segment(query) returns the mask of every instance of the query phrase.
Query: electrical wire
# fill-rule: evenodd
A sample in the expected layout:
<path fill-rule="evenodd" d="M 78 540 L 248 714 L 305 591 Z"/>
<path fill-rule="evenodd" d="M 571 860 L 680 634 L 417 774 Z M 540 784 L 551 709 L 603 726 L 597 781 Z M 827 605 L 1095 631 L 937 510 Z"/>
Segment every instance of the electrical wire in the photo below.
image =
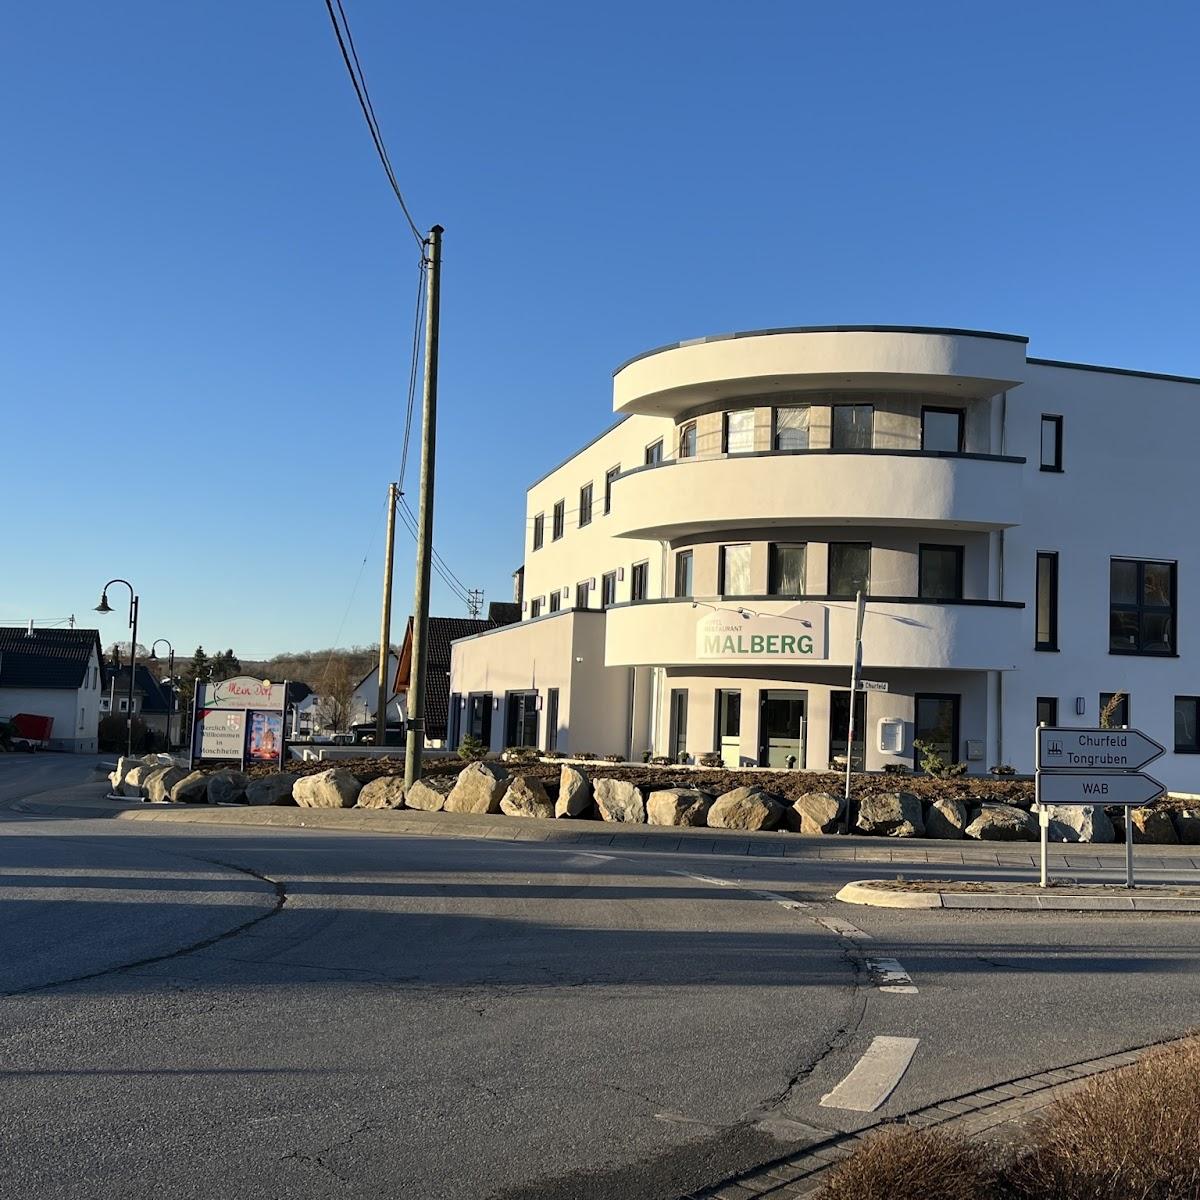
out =
<path fill-rule="evenodd" d="M 452 577 L 454 581 L 463 592 L 469 591 L 466 584 L 452 571 L 443 557 L 437 552 L 436 548 L 432 548 L 432 556 L 435 561 L 439 562 L 444 570 Z M 416 528 L 417 517 L 408 504 L 407 500 L 402 494 L 400 500 L 412 521 L 413 527 Z"/>
<path fill-rule="evenodd" d="M 431 565 L 433 569 L 456 597 L 465 604 L 469 605 L 470 601 L 468 590 L 449 569 L 435 550 L 431 556 Z M 417 520 L 406 506 L 399 510 L 404 524 L 414 541 L 418 540 Z"/>
<path fill-rule="evenodd" d="M 407 391 L 406 410 L 398 486 L 400 494 L 403 495 L 411 435 L 420 352 L 420 334 L 425 305 L 425 283 L 426 263 L 423 256 L 418 273 L 418 290 L 414 310 L 415 314 L 411 349 L 409 382 Z"/>

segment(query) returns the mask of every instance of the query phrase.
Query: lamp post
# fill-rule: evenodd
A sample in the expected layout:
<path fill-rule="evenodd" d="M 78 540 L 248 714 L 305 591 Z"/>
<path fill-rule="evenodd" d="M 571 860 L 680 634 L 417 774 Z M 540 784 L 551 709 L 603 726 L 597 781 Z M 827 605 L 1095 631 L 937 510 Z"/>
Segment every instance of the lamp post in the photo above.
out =
<path fill-rule="evenodd" d="M 151 661 L 158 661 L 155 651 L 158 643 L 165 643 L 168 648 L 168 677 L 170 684 L 168 699 L 168 707 L 166 733 L 168 752 L 171 748 L 171 722 L 175 707 L 176 697 L 174 670 L 174 660 L 175 656 L 172 643 L 166 638 L 155 639 L 151 646 L 149 657 Z"/>
<path fill-rule="evenodd" d="M 131 599 L 129 623 L 132 631 L 131 640 L 130 675 L 127 708 L 127 756 L 132 758 L 132 744 L 133 732 L 132 721 L 134 713 L 134 694 L 137 648 L 137 627 L 139 599 L 130 583 L 126 580 L 117 578 L 111 580 L 103 586 L 100 602 L 96 607 L 95 611 L 105 614 L 112 612 L 107 600 L 107 588 L 116 584 L 122 584 L 129 589 Z"/>

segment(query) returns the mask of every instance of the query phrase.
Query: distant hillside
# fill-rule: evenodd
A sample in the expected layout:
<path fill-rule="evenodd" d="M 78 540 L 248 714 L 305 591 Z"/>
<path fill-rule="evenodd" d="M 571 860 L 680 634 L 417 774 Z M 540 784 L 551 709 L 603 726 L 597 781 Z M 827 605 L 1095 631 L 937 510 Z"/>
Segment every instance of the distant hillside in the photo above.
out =
<path fill-rule="evenodd" d="M 322 683 L 328 673 L 332 677 L 349 677 L 355 684 L 376 666 L 378 659 L 378 645 L 283 653 L 264 661 L 241 660 L 246 674 L 278 681 L 288 680 L 306 683 L 316 691 L 322 691 Z M 397 654 L 398 647 L 392 647 Z"/>

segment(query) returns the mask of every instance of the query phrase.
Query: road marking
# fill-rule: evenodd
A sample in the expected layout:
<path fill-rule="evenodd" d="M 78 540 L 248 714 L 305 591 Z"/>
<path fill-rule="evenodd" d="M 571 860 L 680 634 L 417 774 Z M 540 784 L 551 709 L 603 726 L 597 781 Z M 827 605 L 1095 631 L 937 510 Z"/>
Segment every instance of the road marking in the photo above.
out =
<path fill-rule="evenodd" d="M 860 1112 L 872 1112 L 885 1102 L 903 1077 L 911 1062 L 920 1040 L 915 1038 L 876 1036 L 847 1076 L 829 1093 L 820 1100 L 821 1106 Z"/>
<path fill-rule="evenodd" d="M 897 960 L 889 958 L 867 959 L 866 966 L 873 977 L 873 981 L 880 991 L 892 993 L 915 994 L 919 991 L 908 974 Z"/>
<path fill-rule="evenodd" d="M 752 894 L 762 899 L 776 903 L 787 909 L 794 910 L 809 909 L 810 905 L 773 892 L 756 890 Z"/>
<path fill-rule="evenodd" d="M 678 876 L 721 887 L 735 887 L 739 886 L 735 881 L 719 879 L 680 870 L 671 870 L 667 873 Z"/>
<path fill-rule="evenodd" d="M 817 922 L 835 934 L 846 938 L 870 940 L 872 936 L 848 922 L 836 917 L 816 917 Z"/>
<path fill-rule="evenodd" d="M 612 856 L 588 852 L 580 852 L 564 860 L 566 866 L 587 866 L 593 863 L 602 863 L 614 861 Z"/>

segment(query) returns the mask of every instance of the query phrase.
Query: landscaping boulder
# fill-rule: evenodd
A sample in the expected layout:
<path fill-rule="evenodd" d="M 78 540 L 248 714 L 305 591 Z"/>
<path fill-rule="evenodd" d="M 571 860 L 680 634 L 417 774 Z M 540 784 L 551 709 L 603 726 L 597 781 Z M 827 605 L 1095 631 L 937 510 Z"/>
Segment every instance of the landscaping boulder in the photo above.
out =
<path fill-rule="evenodd" d="M 363 786 L 347 768 L 335 767 L 316 774 L 297 778 L 291 791 L 297 806 L 311 808 L 350 808 L 354 805 Z"/>
<path fill-rule="evenodd" d="M 243 800 L 245 791 L 249 781 L 246 775 L 239 771 L 231 770 L 221 770 L 209 776 L 207 794 L 209 804 L 231 804 Z"/>
<path fill-rule="evenodd" d="M 158 803 L 166 802 L 169 798 L 171 790 L 175 785 L 188 776 L 189 770 L 176 766 L 167 766 L 152 772 L 146 781 L 147 796 L 150 801 Z"/>
<path fill-rule="evenodd" d="M 894 837 L 921 837 L 925 832 L 921 801 L 917 796 L 906 792 L 890 792 L 866 797 L 860 802 L 856 824 L 858 832 L 871 835 Z"/>
<path fill-rule="evenodd" d="M 1137 843 L 1164 845 L 1169 844 L 1178 844 L 1180 840 L 1169 812 L 1142 807 L 1130 809 L 1129 816 L 1133 824 L 1133 840 Z"/>
<path fill-rule="evenodd" d="M 1011 841 L 1030 841 L 1039 840 L 1040 832 L 1037 819 L 1028 812 L 1010 805 L 997 805 L 982 809 L 966 829 L 967 837 L 982 840 Z"/>
<path fill-rule="evenodd" d="M 710 808 L 708 814 L 709 827 L 752 831 L 776 829 L 783 819 L 784 807 L 776 798 L 756 787 L 740 787 L 718 797 Z"/>
<path fill-rule="evenodd" d="M 355 807 L 362 809 L 397 809 L 404 806 L 405 790 L 404 777 L 397 775 L 384 775 L 365 784 L 358 795 Z"/>
<path fill-rule="evenodd" d="M 645 803 L 641 791 L 634 783 L 612 779 L 604 778 L 595 781 L 593 787 L 595 804 L 603 820 L 612 822 L 633 823 L 645 823 L 647 818 Z"/>
<path fill-rule="evenodd" d="M 123 786 L 123 794 L 132 797 L 144 796 L 146 792 L 146 783 L 150 774 L 155 771 L 161 769 L 158 764 L 152 765 L 141 762 L 129 769 L 125 776 Z"/>
<path fill-rule="evenodd" d="M 675 787 L 653 791 L 648 796 L 646 806 L 648 823 L 653 825 L 672 826 L 704 826 L 709 809 L 713 802 L 713 797 L 708 793 L 692 788 Z"/>
<path fill-rule="evenodd" d="M 784 812 L 787 829 L 807 835 L 833 834 L 839 831 L 843 807 L 843 798 L 822 792 L 815 792 L 802 795 Z"/>
<path fill-rule="evenodd" d="M 964 838 L 968 820 L 968 812 L 965 804 L 951 797 L 943 797 L 934 801 L 925 814 L 925 837 L 943 840 L 955 840 Z"/>
<path fill-rule="evenodd" d="M 1176 830 L 1180 841 L 1185 844 L 1200 844 L 1200 809 L 1189 808 L 1177 811 L 1173 814 Z"/>
<path fill-rule="evenodd" d="M 135 795 L 139 794 L 133 787 L 128 791 L 123 790 L 128 775 L 136 767 L 144 765 L 140 758 L 135 757 L 119 756 L 115 770 L 108 775 L 114 794 L 127 795 Z"/>
<path fill-rule="evenodd" d="M 404 801 L 406 808 L 430 811 L 438 811 L 442 810 L 448 797 L 456 782 L 456 776 L 449 774 L 426 776 L 414 782 L 406 791 Z"/>
<path fill-rule="evenodd" d="M 500 802 L 508 785 L 508 774 L 504 768 L 494 763 L 473 762 L 461 771 L 444 804 L 444 811 L 474 814 L 497 813 L 501 811 Z"/>
<path fill-rule="evenodd" d="M 500 810 L 510 816 L 518 816 L 536 818 L 554 818 L 554 804 L 550 799 L 541 781 L 536 778 L 525 776 L 518 776 L 509 784 L 500 801 Z"/>
<path fill-rule="evenodd" d="M 293 793 L 298 777 L 290 773 L 278 772 L 251 781 L 246 788 L 246 802 L 252 806 L 296 805 Z"/>
<path fill-rule="evenodd" d="M 580 817 L 587 812 L 593 802 L 593 791 L 591 783 L 586 774 L 574 767 L 565 764 L 561 767 L 559 793 L 555 805 L 555 816 L 562 818 Z"/>
<path fill-rule="evenodd" d="M 1075 842 L 1110 843 L 1116 839 L 1113 824 L 1102 807 L 1093 805 L 1076 806 L 1051 806 L 1047 838 L 1054 842 Z"/>
<path fill-rule="evenodd" d="M 186 775 L 173 786 L 170 791 L 170 799 L 177 803 L 207 803 L 208 777 L 203 771 L 195 770 Z"/>

